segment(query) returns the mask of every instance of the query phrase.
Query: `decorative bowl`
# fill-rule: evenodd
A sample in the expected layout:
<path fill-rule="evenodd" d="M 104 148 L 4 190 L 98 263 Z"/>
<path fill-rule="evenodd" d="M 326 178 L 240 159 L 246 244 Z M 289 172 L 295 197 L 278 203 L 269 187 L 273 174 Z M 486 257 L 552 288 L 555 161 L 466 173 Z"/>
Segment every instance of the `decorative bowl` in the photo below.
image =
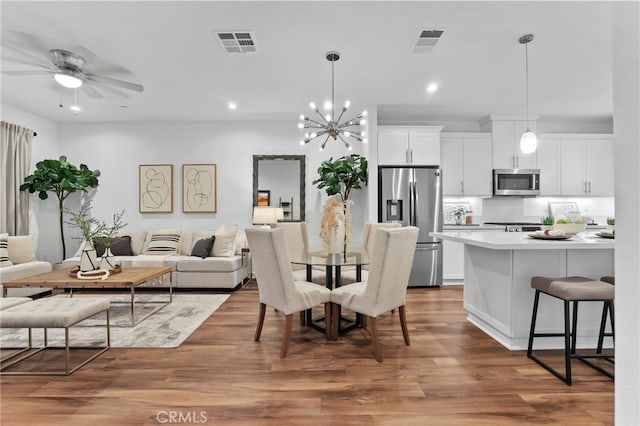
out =
<path fill-rule="evenodd" d="M 569 224 L 554 224 L 553 227 L 554 230 L 559 230 L 565 233 L 565 235 L 575 235 L 585 230 L 587 225 L 584 223 L 571 223 Z"/>

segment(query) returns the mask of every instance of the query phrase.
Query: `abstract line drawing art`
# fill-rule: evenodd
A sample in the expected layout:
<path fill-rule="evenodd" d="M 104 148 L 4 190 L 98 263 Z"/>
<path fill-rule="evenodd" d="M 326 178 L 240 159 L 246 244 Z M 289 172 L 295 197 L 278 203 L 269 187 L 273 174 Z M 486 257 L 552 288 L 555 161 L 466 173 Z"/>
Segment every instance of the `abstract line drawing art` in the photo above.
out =
<path fill-rule="evenodd" d="M 139 166 L 139 211 L 142 213 L 171 213 L 173 210 L 173 165 L 169 164 L 149 164 Z"/>
<path fill-rule="evenodd" d="M 216 164 L 183 164 L 182 169 L 182 196 L 183 212 L 188 213 L 215 213 L 217 209 L 217 169 Z"/>

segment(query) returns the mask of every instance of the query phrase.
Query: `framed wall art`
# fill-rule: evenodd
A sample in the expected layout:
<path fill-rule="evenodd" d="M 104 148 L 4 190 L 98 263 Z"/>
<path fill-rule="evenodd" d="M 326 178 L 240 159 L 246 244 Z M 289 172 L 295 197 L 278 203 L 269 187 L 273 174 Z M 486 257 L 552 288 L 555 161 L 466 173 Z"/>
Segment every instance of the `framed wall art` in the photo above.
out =
<path fill-rule="evenodd" d="M 146 165 L 139 165 L 139 211 L 142 213 L 173 213 L 173 165 L 169 164 L 148 164 Z"/>
<path fill-rule="evenodd" d="M 257 195 L 257 206 L 270 206 L 270 190 L 258 190 Z"/>
<path fill-rule="evenodd" d="M 217 209 L 217 169 L 216 164 L 182 164 L 182 210 L 186 213 L 215 213 Z"/>

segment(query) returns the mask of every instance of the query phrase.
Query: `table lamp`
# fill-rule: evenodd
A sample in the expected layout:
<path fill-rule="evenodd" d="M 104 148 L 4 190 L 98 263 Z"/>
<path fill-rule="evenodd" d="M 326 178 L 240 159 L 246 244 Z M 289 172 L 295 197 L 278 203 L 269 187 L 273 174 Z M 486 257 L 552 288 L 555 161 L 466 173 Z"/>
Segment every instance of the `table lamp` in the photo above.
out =
<path fill-rule="evenodd" d="M 253 224 L 261 225 L 265 228 L 270 228 L 270 225 L 277 223 L 278 217 L 277 208 L 273 207 L 259 206 L 255 206 L 253 212 Z"/>

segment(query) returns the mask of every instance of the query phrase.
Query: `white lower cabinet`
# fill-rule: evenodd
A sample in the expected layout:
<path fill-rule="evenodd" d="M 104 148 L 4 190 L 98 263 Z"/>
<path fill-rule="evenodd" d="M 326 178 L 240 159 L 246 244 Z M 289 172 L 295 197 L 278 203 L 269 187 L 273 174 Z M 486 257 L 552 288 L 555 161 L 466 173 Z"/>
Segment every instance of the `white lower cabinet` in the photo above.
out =
<path fill-rule="evenodd" d="M 464 244 L 450 241 L 443 241 L 443 280 L 457 280 L 462 281 L 464 277 Z"/>

